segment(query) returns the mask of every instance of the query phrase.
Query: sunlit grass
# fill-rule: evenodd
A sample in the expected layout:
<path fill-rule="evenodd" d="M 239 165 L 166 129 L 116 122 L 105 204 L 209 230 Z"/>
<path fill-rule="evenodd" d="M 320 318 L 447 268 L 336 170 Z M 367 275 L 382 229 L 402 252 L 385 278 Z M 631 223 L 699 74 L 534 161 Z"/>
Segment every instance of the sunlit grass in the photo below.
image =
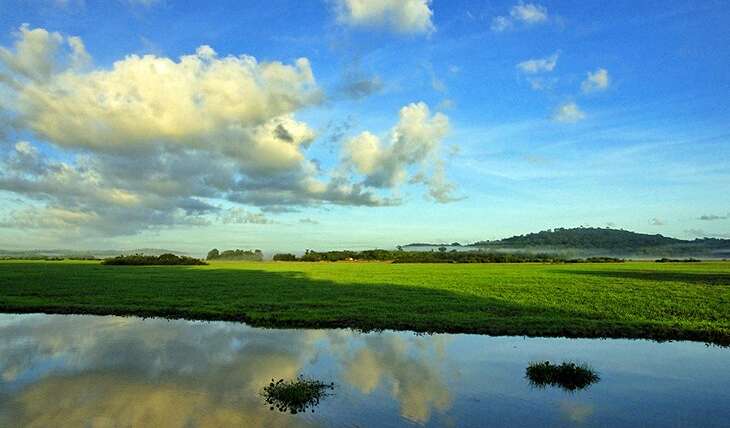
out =
<path fill-rule="evenodd" d="M 467 332 L 491 334 L 585 337 L 615 337 L 698 340 L 717 343 L 730 343 L 730 262 L 686 263 L 646 263 L 554 265 L 550 264 L 477 264 L 473 265 L 358 263 L 251 262 L 214 262 L 207 266 L 104 266 L 96 262 L 11 262 L 0 262 L 0 310 L 7 312 L 28 312 L 120 314 L 245 321 L 258 326 L 287 327 L 349 327 L 361 329 L 403 329 L 432 332 Z"/>

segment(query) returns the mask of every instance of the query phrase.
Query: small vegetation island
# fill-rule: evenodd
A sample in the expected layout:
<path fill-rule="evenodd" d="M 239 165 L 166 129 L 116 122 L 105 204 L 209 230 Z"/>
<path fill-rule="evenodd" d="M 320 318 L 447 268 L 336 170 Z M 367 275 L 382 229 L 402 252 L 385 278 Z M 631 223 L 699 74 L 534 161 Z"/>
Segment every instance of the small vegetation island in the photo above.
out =
<path fill-rule="evenodd" d="M 564 362 L 560 364 L 554 364 L 548 361 L 532 363 L 526 369 L 526 377 L 529 381 L 531 385 L 537 388 L 544 388 L 549 386 L 558 387 L 568 391 L 573 391 L 585 389 L 601 380 L 600 376 L 590 367 L 584 364 L 579 365 L 573 362 Z"/>
<path fill-rule="evenodd" d="M 112 314 L 214 320 L 242 321 L 254 326 L 320 328 L 345 327 L 363 330 L 410 330 L 418 332 L 452 332 L 500 335 L 645 338 L 659 340 L 691 340 L 730 346 L 730 263 L 721 260 L 691 256 L 675 251 L 676 256 L 649 255 L 643 260 L 628 260 L 611 251 L 588 252 L 576 258 L 574 253 L 548 252 L 543 243 L 565 234 L 575 238 L 563 245 L 589 245 L 575 237 L 583 233 L 627 237 L 613 246 L 636 253 L 638 248 L 649 248 L 643 237 L 631 237 L 630 232 L 580 228 L 576 230 L 561 229 L 529 235 L 528 242 L 542 244 L 536 247 L 484 247 L 463 244 L 416 250 L 406 246 L 396 250 L 332 251 L 306 250 L 303 254 L 277 253 L 268 261 L 261 250 L 210 250 L 205 260 L 165 253 L 155 255 L 129 254 L 97 260 L 5 260 L 0 262 L 0 312 L 26 312 Z M 724 254 L 725 240 L 701 241 L 713 248 L 712 255 Z M 650 241 L 665 249 L 666 239 L 651 235 Z"/>
<path fill-rule="evenodd" d="M 261 394 L 265 401 L 272 411 L 276 409 L 281 412 L 295 414 L 310 410 L 314 413 L 314 408 L 319 404 L 321 400 L 330 395 L 335 386 L 334 383 L 328 383 L 315 379 L 307 378 L 300 374 L 295 380 L 286 380 L 282 379 L 276 380 L 272 379 L 270 383 L 262 389 Z"/>

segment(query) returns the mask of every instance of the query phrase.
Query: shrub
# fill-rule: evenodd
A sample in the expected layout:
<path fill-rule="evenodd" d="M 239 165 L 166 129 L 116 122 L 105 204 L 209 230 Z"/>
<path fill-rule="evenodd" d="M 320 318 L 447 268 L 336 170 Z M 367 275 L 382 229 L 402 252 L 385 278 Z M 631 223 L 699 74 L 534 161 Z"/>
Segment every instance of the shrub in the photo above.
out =
<path fill-rule="evenodd" d="M 278 253 L 273 256 L 273 260 L 276 261 L 296 261 L 297 259 L 296 255 L 289 253 Z"/>
<path fill-rule="evenodd" d="M 570 259 L 565 261 L 565 263 L 622 263 L 626 261 L 624 259 L 611 257 L 599 256 L 601 257 L 589 257 L 585 259 Z"/>

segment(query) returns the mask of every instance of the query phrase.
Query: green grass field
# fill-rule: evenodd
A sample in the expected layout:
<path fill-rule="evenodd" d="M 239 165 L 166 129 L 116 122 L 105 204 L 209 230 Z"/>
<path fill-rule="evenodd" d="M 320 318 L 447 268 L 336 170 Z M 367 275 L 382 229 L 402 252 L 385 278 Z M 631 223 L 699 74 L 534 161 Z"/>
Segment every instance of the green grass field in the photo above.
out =
<path fill-rule="evenodd" d="M 0 261 L 0 312 L 23 312 L 114 314 L 245 321 L 255 326 L 278 327 L 350 327 L 360 329 L 406 329 L 425 332 L 466 332 L 504 335 L 686 339 L 730 345 L 730 262 L 712 262 L 677 264 L 639 263 L 603 264 L 443 264 L 220 262 L 205 266 L 103 266 L 95 262 L 38 262 Z"/>

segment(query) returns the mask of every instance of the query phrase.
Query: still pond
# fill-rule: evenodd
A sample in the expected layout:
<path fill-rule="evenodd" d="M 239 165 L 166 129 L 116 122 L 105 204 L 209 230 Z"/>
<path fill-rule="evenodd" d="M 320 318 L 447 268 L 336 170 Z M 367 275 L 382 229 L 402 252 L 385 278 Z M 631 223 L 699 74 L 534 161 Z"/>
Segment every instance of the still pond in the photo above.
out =
<path fill-rule="evenodd" d="M 253 328 L 240 323 L 147 319 L 133 317 L 0 314 L 0 427 L 61 427 L 152 426 L 156 427 L 287 426 L 385 427 L 396 426 L 482 427 L 486 426 L 527 427 L 566 426 L 727 427 L 730 419 L 730 349 L 691 342 L 656 343 L 651 341 L 505 337 L 458 334 L 419 335 L 407 332 L 359 332 L 348 330 L 277 330 Z M 595 377 L 578 387 L 534 383 L 527 375 L 530 364 L 572 362 L 595 371 Z M 322 395 L 296 410 L 266 398 L 266 391 L 299 379 L 324 388 Z"/>

